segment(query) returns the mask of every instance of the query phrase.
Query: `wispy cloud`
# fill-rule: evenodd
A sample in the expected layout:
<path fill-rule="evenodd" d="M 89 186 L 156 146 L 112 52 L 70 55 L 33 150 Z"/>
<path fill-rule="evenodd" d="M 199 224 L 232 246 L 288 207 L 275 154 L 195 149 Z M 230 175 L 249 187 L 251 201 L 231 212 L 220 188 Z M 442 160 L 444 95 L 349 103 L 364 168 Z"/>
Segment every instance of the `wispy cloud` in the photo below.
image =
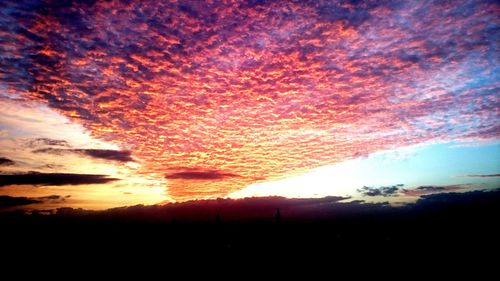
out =
<path fill-rule="evenodd" d="M 71 146 L 69 144 L 66 140 L 62 140 L 46 138 L 33 138 L 35 139 L 31 139 L 27 140 L 26 144 L 28 147 L 35 148 L 43 146 L 52 146 L 67 147 Z"/>
<path fill-rule="evenodd" d="M 491 178 L 500 177 L 500 174 L 483 174 L 479 175 L 467 175 L 467 177 L 472 177 L 487 178 Z"/>
<path fill-rule="evenodd" d="M 424 196 L 430 194 L 434 194 L 454 192 L 463 191 L 470 191 L 474 190 L 483 189 L 483 186 L 479 185 L 471 184 L 455 184 L 451 185 L 431 185 L 419 186 L 415 188 L 411 189 L 407 189 L 403 190 L 403 194 L 411 196 Z"/>

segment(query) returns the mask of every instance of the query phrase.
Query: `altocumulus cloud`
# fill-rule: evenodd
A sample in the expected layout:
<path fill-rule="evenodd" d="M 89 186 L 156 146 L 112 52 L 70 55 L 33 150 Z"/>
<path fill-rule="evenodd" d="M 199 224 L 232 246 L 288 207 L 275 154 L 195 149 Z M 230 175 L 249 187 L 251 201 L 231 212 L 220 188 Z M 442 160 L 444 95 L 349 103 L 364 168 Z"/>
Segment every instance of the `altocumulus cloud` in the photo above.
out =
<path fill-rule="evenodd" d="M 20 100 L 40 102 L 81 124 L 97 138 L 126 143 L 142 161 L 141 172 L 163 174 L 166 168 L 199 165 L 225 167 L 241 177 L 196 174 L 174 175 L 169 191 L 179 200 L 210 190 L 210 196 L 225 195 L 255 182 L 255 178 L 276 179 L 385 149 L 438 140 L 483 139 L 497 138 L 499 134 L 499 92 L 497 68 L 500 63 L 498 37 L 500 6 L 497 1 L 438 1 L 420 0 L 398 1 L 183 1 L 28 1 L 4 0 L 0 9 L 0 27 L 3 32 L 0 82 Z M 110 155 L 101 151 L 79 151 L 87 156 L 122 161 L 130 160 L 128 154 Z M 184 184 L 174 184 L 186 178 L 216 177 L 218 181 L 192 181 L 186 194 Z"/>

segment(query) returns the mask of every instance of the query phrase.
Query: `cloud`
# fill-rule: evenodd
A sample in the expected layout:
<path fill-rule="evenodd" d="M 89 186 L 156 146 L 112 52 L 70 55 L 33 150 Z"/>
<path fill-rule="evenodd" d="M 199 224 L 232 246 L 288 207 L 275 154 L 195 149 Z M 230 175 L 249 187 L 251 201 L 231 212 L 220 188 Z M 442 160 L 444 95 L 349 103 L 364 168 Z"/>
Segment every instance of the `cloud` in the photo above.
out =
<path fill-rule="evenodd" d="M 134 1 L 133 6 L 129 1 L 47 2 L 40 3 L 4 0 L 0 9 L 2 36 L 1 85 L 24 100 L 40 102 L 79 123 L 96 138 L 125 143 L 142 162 L 141 173 L 161 174 L 166 168 L 197 165 L 224 168 L 242 177 L 225 177 L 209 186 L 208 181 L 192 181 L 188 186 L 168 187 L 181 201 L 209 190 L 212 196 L 222 196 L 255 182 L 255 178 L 277 179 L 300 174 L 314 168 L 344 161 L 356 156 L 419 143 L 467 139 L 493 139 L 499 136 L 499 81 L 496 69 L 500 64 L 499 47 L 497 42 L 500 6 L 496 1 L 478 0 L 471 5 L 466 1 L 251 1 L 239 4 L 228 1 Z M 118 161 L 126 161 L 128 156 L 122 155 Z"/>
<path fill-rule="evenodd" d="M 0 209 L 18 206 L 21 206 L 33 204 L 40 203 L 41 201 L 25 197 L 13 197 L 4 195 L 0 195 Z"/>
<path fill-rule="evenodd" d="M 48 196 L 38 197 L 35 199 L 44 200 L 57 200 L 64 199 L 59 195 L 50 195 Z"/>
<path fill-rule="evenodd" d="M 106 175 L 84 174 L 58 173 L 46 173 L 28 172 L 30 173 L 18 174 L 0 174 L 0 187 L 4 186 L 13 185 L 39 185 L 43 186 L 54 185 L 72 185 L 95 184 L 102 184 L 118 180 L 119 179 L 114 178 L 110 178 Z"/>
<path fill-rule="evenodd" d="M 398 184 L 398 185 L 391 186 L 373 187 L 364 186 L 356 191 L 360 193 L 365 196 L 381 196 L 385 197 L 392 196 L 397 196 L 400 189 L 403 185 L 402 184 Z"/>
<path fill-rule="evenodd" d="M 132 159 L 130 151 L 120 150 L 98 149 L 72 149 L 50 148 L 43 148 L 32 151 L 35 153 L 43 153 L 58 154 L 73 153 L 80 154 L 94 158 L 98 159 L 102 159 L 123 162 L 135 161 Z"/>
<path fill-rule="evenodd" d="M 447 192 L 443 193 L 422 195 L 414 204 L 409 204 L 408 206 L 413 209 L 417 209 L 422 212 L 433 212 L 433 209 L 446 208 L 447 205 L 464 206 L 463 210 L 465 213 L 469 211 L 474 210 L 469 206 L 467 209 L 467 205 L 474 205 L 478 200 L 482 201 L 493 202 L 498 202 L 500 194 L 500 189 L 496 189 L 488 190 L 479 190 L 464 192 Z M 475 206 L 480 208 L 485 207 L 480 203 Z"/>
<path fill-rule="evenodd" d="M 403 194 L 411 196 L 421 196 L 433 194 L 446 193 L 464 190 L 481 189 L 483 187 L 479 185 L 467 184 L 456 184 L 454 185 L 432 185 L 420 186 L 416 188 L 412 189 L 407 189 L 403 190 Z"/>
<path fill-rule="evenodd" d="M 488 178 L 500 177 L 500 174 L 482 174 L 480 175 L 467 175 L 467 177 L 473 177 Z"/>
<path fill-rule="evenodd" d="M 66 199 L 70 197 L 69 195 L 64 197 L 59 195 L 53 195 L 38 197 L 13 197 L 4 195 L 0 197 L 0 209 L 5 208 L 35 204 L 39 204 L 48 202 L 49 203 L 63 203 Z"/>
<path fill-rule="evenodd" d="M 442 186 L 420 186 L 416 188 L 417 190 L 432 191 L 441 191 L 446 190 L 446 187 Z"/>
<path fill-rule="evenodd" d="M 0 166 L 8 166 L 13 165 L 16 163 L 12 160 L 4 157 L 0 157 Z"/>
<path fill-rule="evenodd" d="M 166 175 L 166 179 L 172 179 L 195 180 L 221 180 L 227 178 L 241 177 L 238 175 L 230 173 L 226 173 L 214 170 L 203 170 L 195 169 L 193 170 L 188 170 L 177 172 L 170 173 Z"/>
<path fill-rule="evenodd" d="M 69 147 L 69 143 L 65 140 L 52 139 L 48 138 L 34 138 L 36 139 L 31 139 L 27 141 L 27 143 L 28 147 L 35 148 L 43 146 L 54 146 Z"/>

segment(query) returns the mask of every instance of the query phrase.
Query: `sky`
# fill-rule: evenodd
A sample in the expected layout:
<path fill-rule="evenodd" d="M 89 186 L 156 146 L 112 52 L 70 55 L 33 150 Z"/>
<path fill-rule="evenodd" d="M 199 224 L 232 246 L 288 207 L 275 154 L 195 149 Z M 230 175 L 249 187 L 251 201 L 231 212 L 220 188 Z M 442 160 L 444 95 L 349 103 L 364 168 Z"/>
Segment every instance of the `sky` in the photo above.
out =
<path fill-rule="evenodd" d="M 347 196 L 353 200 L 411 202 L 425 194 L 498 188 L 500 184 L 500 6 L 497 1 L 278 1 L 67 1 L 5 0 L 0 8 L 0 196 L 21 197 L 32 200 L 22 208 L 47 209 L 67 206 L 90 209 L 101 209 L 139 204 L 155 204 L 222 197 L 274 196 L 299 197 Z"/>

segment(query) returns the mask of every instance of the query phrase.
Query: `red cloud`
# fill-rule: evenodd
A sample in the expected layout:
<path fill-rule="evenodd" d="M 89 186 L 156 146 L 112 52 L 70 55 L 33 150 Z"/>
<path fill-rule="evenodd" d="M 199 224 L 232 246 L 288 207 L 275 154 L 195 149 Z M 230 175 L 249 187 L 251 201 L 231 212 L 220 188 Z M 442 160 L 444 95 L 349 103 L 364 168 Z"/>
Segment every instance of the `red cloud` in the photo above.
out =
<path fill-rule="evenodd" d="M 273 1 L 259 5 L 247 5 L 240 1 L 172 3 L 154 1 L 98 2 L 93 5 L 76 4 L 68 6 L 47 3 L 45 13 L 12 1 L 8 6 L 26 16 L 19 18 L 4 11 L 7 23 L 20 28 L 3 32 L 2 46 L 11 62 L 2 66 L 0 81 L 8 86 L 7 92 L 19 92 L 26 98 L 41 101 L 84 125 L 97 137 L 124 143 L 144 162 L 143 173 L 165 173 L 172 167 L 199 167 L 211 171 L 226 171 L 239 177 L 224 177 L 215 181 L 171 177 L 169 191 L 176 199 L 224 195 L 262 178 L 271 179 L 299 173 L 311 168 L 340 161 L 379 150 L 433 140 L 451 140 L 470 137 L 498 138 L 498 81 L 493 70 L 499 63 L 497 43 L 489 39 L 498 30 L 500 9 L 499 4 L 478 2 L 475 8 L 459 4 L 424 4 L 418 1 L 395 5 L 364 1 L 360 4 L 336 4 L 330 1 Z"/>

